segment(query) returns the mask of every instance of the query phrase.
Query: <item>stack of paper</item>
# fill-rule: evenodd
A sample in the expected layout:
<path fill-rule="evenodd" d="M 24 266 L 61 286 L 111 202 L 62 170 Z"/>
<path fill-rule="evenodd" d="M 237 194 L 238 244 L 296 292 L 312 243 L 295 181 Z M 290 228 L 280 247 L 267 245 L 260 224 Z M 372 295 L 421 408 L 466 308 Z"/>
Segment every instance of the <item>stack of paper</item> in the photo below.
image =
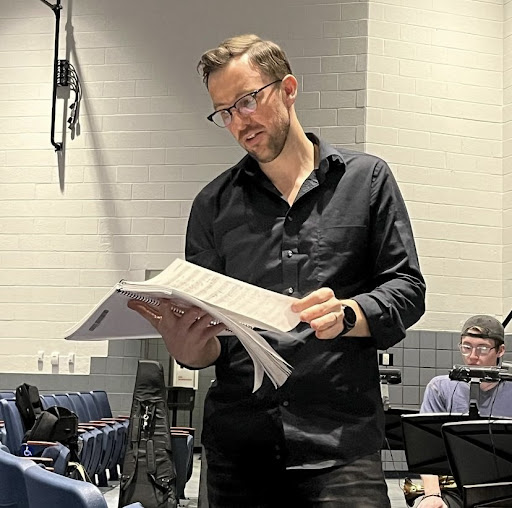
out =
<path fill-rule="evenodd" d="M 254 364 L 254 392 L 261 386 L 265 372 L 276 387 L 281 386 L 291 373 L 291 367 L 253 328 L 283 332 L 293 329 L 300 321 L 297 313 L 292 312 L 290 308 L 295 299 L 236 280 L 179 259 L 177 259 L 159 275 L 146 281 L 138 282 L 120 281 L 109 292 L 83 320 L 66 332 L 66 340 L 100 340 L 122 338 L 144 338 L 159 337 L 158 332 L 141 316 L 127 307 L 127 301 L 132 298 L 142 299 L 158 307 L 160 298 L 166 298 L 176 302 L 179 307 L 188 306 L 197 306 L 203 309 L 217 321 L 225 324 L 229 331 L 236 335 L 246 349 Z M 287 340 L 284 333 L 283 340 Z"/>

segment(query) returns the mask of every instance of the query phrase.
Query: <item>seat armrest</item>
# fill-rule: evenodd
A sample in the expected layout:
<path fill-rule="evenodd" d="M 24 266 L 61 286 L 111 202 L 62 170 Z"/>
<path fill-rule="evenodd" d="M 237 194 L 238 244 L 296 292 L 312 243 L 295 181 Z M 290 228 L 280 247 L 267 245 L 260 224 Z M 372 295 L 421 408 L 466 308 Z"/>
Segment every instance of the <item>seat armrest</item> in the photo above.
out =
<path fill-rule="evenodd" d="M 55 446 L 59 444 L 57 442 L 41 441 L 28 441 L 23 443 L 22 444 L 22 445 L 26 444 L 30 446 L 44 446 L 48 447 L 49 446 Z"/>

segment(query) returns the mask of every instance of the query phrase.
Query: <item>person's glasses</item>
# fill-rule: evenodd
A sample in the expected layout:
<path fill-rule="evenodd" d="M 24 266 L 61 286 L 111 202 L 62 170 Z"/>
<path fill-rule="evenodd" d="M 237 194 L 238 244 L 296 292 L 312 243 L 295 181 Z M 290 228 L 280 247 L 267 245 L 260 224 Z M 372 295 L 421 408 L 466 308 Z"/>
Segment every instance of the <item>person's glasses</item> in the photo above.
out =
<path fill-rule="evenodd" d="M 480 356 L 487 356 L 491 350 L 496 348 L 495 346 L 493 347 L 483 345 L 474 347 L 468 344 L 462 343 L 460 343 L 459 346 L 460 351 L 463 356 L 467 356 L 471 355 L 473 350 L 475 350 L 477 355 Z"/>
<path fill-rule="evenodd" d="M 257 103 L 256 96 L 264 89 L 282 81 L 280 78 L 260 88 L 241 97 L 230 107 L 216 111 L 206 118 L 220 127 L 227 127 L 232 122 L 232 110 L 235 109 L 242 116 L 247 116 L 255 112 L 257 108 Z"/>

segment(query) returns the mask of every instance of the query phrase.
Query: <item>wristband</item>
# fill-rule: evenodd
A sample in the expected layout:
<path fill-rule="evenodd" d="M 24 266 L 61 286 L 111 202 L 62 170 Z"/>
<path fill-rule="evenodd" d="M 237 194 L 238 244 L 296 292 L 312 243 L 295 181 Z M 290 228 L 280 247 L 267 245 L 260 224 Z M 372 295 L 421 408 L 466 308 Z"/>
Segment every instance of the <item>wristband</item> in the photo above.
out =
<path fill-rule="evenodd" d="M 431 494 L 427 495 L 424 495 L 422 499 L 419 504 L 421 504 L 421 502 L 425 499 L 429 497 L 438 497 L 442 499 L 442 498 L 441 494 Z"/>

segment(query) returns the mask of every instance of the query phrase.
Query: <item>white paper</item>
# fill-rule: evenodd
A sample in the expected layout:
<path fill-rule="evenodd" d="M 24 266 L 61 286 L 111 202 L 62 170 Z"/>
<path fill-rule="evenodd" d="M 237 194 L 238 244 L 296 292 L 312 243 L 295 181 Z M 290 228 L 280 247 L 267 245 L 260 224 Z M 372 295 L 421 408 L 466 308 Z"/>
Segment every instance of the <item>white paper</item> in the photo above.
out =
<path fill-rule="evenodd" d="M 182 260 L 175 260 L 165 271 L 148 281 L 136 282 L 122 281 L 115 285 L 95 307 L 78 323 L 64 334 L 67 340 L 102 340 L 131 338 L 138 339 L 161 337 L 156 329 L 145 319 L 127 306 L 128 300 L 135 298 L 148 301 L 157 307 L 161 298 L 170 299 L 180 307 L 197 306 L 206 311 L 217 322 L 223 322 L 231 333 L 237 336 L 246 349 L 254 364 L 254 392 L 260 387 L 265 372 L 276 387 L 281 386 L 291 373 L 291 367 L 252 327 L 280 332 L 286 332 L 294 328 L 300 321 L 297 313 L 292 312 L 290 308 L 295 299 L 254 286 L 210 271 Z M 285 333 L 282 340 L 286 340 Z"/>
<path fill-rule="evenodd" d="M 242 321 L 252 326 L 268 330 L 283 331 L 291 331 L 300 321 L 297 313 L 291 311 L 291 305 L 296 299 L 237 280 L 198 266 L 180 259 L 177 259 L 163 271 L 153 278 L 142 282 L 134 283 L 138 286 L 163 286 L 171 288 L 175 292 L 181 292 L 221 309 L 225 314 L 236 315 Z"/>

